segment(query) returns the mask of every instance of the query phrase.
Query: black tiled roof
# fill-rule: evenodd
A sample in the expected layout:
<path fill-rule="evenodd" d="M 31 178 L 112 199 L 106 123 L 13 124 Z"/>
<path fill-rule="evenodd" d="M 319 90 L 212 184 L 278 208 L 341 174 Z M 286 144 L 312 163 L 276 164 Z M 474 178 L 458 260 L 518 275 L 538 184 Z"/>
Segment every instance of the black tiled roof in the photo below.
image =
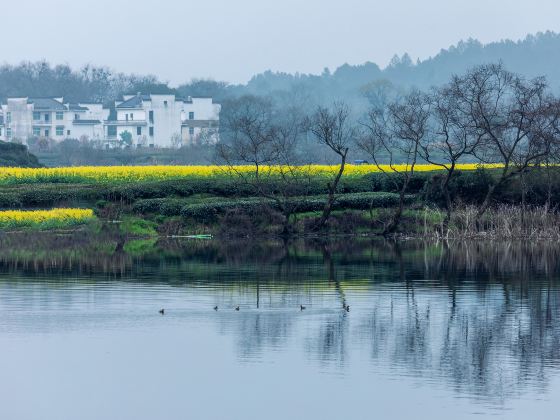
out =
<path fill-rule="evenodd" d="M 53 98 L 29 98 L 28 102 L 34 105 L 34 110 L 66 110 L 66 106 L 57 100 Z"/>
<path fill-rule="evenodd" d="M 142 104 L 143 101 L 150 101 L 151 99 L 150 95 L 137 95 L 125 101 L 118 105 L 117 104 L 117 108 L 140 108 Z"/>
<path fill-rule="evenodd" d="M 72 111 L 86 111 L 89 109 L 86 107 L 80 106 L 80 105 L 75 103 L 72 103 L 68 104 L 68 109 Z"/>

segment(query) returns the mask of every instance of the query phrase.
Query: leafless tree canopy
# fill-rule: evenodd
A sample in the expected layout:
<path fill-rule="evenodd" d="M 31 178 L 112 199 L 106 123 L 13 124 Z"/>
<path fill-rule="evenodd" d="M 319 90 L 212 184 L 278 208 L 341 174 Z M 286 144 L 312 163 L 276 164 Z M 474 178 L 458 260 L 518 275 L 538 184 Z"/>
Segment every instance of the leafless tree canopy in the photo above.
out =
<path fill-rule="evenodd" d="M 306 116 L 305 107 L 278 106 L 268 99 L 257 97 L 245 97 L 237 100 L 222 121 L 221 134 L 225 141 L 221 141 L 217 148 L 220 159 L 229 165 L 244 164 L 254 165 L 256 180 L 263 176 L 262 168 L 275 164 L 284 165 L 292 181 L 299 163 L 314 161 L 309 155 L 302 158 L 303 142 L 309 143 L 310 138 L 320 147 L 338 160 L 338 170 L 328 184 L 328 195 L 320 225 L 326 223 L 336 197 L 338 186 L 353 148 L 377 165 L 380 171 L 387 175 L 402 199 L 392 221 L 386 228 L 387 233 L 395 230 L 401 216 L 410 181 L 419 163 L 428 163 L 441 167 L 444 171 L 436 178 L 441 180 L 441 187 L 447 212 L 445 226 L 449 220 L 455 202 L 449 190 L 459 162 L 497 163 L 502 164 L 488 187 L 484 201 L 480 207 L 478 217 L 482 216 L 492 203 L 495 190 L 516 176 L 522 181 L 526 173 L 557 162 L 560 158 L 560 102 L 550 91 L 544 78 L 526 79 L 508 71 L 499 63 L 475 67 L 465 74 L 455 76 L 445 85 L 433 88 L 426 93 L 416 89 L 403 94 L 384 81 L 365 86 L 363 92 L 371 107 L 357 125 L 348 106 L 340 101 L 329 107 L 319 106 Z"/>
<path fill-rule="evenodd" d="M 317 224 L 317 228 L 322 228 L 327 222 L 336 198 L 336 193 L 341 178 L 345 169 L 348 153 L 358 134 L 358 130 L 355 123 L 351 120 L 349 107 L 345 103 L 338 102 L 333 104 L 331 108 L 318 107 L 313 114 L 307 121 L 307 127 L 319 144 L 325 146 L 340 157 L 340 161 L 339 168 L 333 180 L 328 183 L 328 197 L 321 217 Z"/>

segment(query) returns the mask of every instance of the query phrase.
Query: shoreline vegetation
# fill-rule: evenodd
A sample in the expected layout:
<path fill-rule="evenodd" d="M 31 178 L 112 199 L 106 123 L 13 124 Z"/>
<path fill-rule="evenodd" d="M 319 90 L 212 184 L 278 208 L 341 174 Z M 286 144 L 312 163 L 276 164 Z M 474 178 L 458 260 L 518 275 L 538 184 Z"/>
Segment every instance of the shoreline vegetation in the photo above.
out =
<path fill-rule="evenodd" d="M 283 177 L 286 167 L 266 166 L 261 169 L 258 187 L 271 192 L 270 197 L 258 194 L 253 168 L 249 166 L 190 166 L 23 168 L 0 168 L 0 231 L 34 230 L 90 230 L 98 233 L 113 224 L 121 234 L 133 237 L 176 237 L 192 235 L 211 235 L 221 237 L 260 237 L 344 235 L 367 236 L 382 236 L 400 201 L 401 175 L 383 172 L 374 165 L 347 165 L 338 185 L 327 224 L 321 230 L 315 227 L 330 196 L 328 184 L 339 168 L 335 165 L 309 165 L 296 168 L 303 181 L 287 193 L 283 188 Z M 515 178 L 495 191 L 495 201 L 482 218 L 478 217 L 478 210 L 487 189 L 495 183 L 501 169 L 500 165 L 467 164 L 459 166 L 449 184 L 455 203 L 451 218 L 445 226 L 446 212 L 440 186 L 445 171 L 434 165 L 422 165 L 410 178 L 399 227 L 390 236 L 402 238 L 525 239 L 560 239 L 560 214 L 553 205 L 560 196 L 560 168 L 536 166 L 527 171 L 524 181 L 531 186 L 522 203 L 523 185 Z M 287 219 L 285 213 L 288 206 L 291 211 Z"/>
<path fill-rule="evenodd" d="M 201 275 L 210 275 L 209 262 L 238 265 L 241 261 L 257 273 L 262 262 L 285 264 L 289 258 L 295 265 L 304 261 L 316 261 L 326 269 L 330 269 L 330 261 L 334 260 L 344 264 L 349 261 L 367 265 L 372 261 L 385 261 L 392 265 L 397 261 L 402 262 L 415 257 L 421 266 L 429 257 L 437 268 L 452 254 L 450 267 L 477 270 L 482 259 L 490 270 L 497 265 L 504 272 L 535 271 L 547 271 L 560 264 L 560 251 L 555 240 L 529 241 L 479 241 L 416 239 L 398 241 L 375 237 L 346 237 L 274 238 L 268 238 L 257 241 L 245 238 L 235 238 L 224 240 L 194 240 L 179 238 L 130 238 L 123 243 L 123 235 L 114 229 L 95 234 L 81 230 L 59 235 L 44 231 L 40 232 L 27 231 L 0 235 L 0 269 L 36 270 L 40 273 L 59 273 L 65 269 L 83 273 L 111 272 L 115 277 L 130 272 L 140 257 L 144 260 L 142 267 L 162 262 L 166 266 L 177 264 L 182 265 L 182 258 L 198 260 Z M 223 271 L 215 273 L 216 280 L 220 281 Z M 418 253 L 418 244 L 422 247 L 423 252 Z M 544 260 L 550 261 L 544 266 L 540 263 Z M 492 276 L 496 281 L 501 276 Z M 177 279 L 183 281 L 183 276 Z"/>

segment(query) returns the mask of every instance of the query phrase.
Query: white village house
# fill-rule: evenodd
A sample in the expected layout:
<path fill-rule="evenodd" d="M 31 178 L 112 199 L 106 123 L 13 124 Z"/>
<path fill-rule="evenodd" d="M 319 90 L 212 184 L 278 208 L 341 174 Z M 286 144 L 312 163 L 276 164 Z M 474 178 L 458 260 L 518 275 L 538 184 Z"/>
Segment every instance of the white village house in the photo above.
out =
<path fill-rule="evenodd" d="M 69 103 L 60 98 L 9 98 L 1 105 L 0 118 L 0 140 L 26 142 L 27 138 L 36 137 L 48 138 L 58 141 L 66 139 L 88 139 L 105 148 L 114 147 L 123 145 L 122 138 L 128 138 L 132 147 L 177 147 L 202 141 L 217 142 L 219 119 L 221 106 L 213 102 L 212 98 L 193 98 L 181 99 L 169 94 L 139 94 L 124 96 L 122 101 L 117 101 L 113 112 L 100 104 L 84 103 Z"/>

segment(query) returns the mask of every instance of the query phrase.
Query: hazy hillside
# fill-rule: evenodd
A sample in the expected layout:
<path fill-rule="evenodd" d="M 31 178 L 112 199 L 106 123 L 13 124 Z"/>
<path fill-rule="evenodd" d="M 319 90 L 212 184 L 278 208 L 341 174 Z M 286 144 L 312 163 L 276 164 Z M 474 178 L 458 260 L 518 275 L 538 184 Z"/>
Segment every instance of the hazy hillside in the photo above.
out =
<path fill-rule="evenodd" d="M 511 70 L 531 77 L 542 75 L 547 76 L 551 86 L 556 91 L 560 91 L 560 34 L 548 32 L 529 36 L 517 42 L 507 40 L 484 45 L 475 40 L 468 40 L 441 51 L 435 56 L 416 63 L 406 54 L 400 57 L 395 56 L 388 67 L 382 69 L 375 63 L 368 62 L 361 65 L 342 65 L 332 72 L 326 69 L 319 75 L 285 73 L 269 71 L 255 75 L 246 85 L 236 85 L 209 80 L 194 80 L 174 88 L 152 76 L 127 75 L 102 67 L 87 66 L 75 71 L 65 65 L 50 66 L 47 62 L 25 63 L 18 65 L 4 65 L 0 67 L 0 99 L 10 96 L 65 96 L 72 101 L 101 101 L 109 103 L 124 93 L 135 93 L 139 91 L 173 92 L 183 96 L 211 96 L 220 101 L 245 94 L 273 95 L 278 99 L 291 103 L 298 101 L 307 103 L 328 102 L 334 99 L 343 99 L 357 103 L 361 101 L 363 86 L 379 80 L 388 80 L 397 86 L 405 87 L 412 86 L 424 88 L 443 83 L 454 73 L 461 73 L 476 64 L 501 61 Z"/>
<path fill-rule="evenodd" d="M 397 64 L 384 70 L 384 75 L 391 80 L 400 83 L 415 84 L 423 87 L 444 82 L 448 79 L 451 74 L 464 72 L 468 68 L 481 63 L 495 62 L 501 60 L 509 70 L 531 77 L 543 75 L 547 76 L 551 85 L 556 89 L 560 89 L 560 74 L 558 70 L 560 63 L 560 34 L 551 32 L 528 36 L 523 40 L 516 42 L 507 40 L 484 45 L 475 40 L 468 40 L 441 52 L 434 57 L 423 61 L 414 66 Z"/>
<path fill-rule="evenodd" d="M 307 75 L 267 72 L 257 75 L 251 79 L 245 88 L 248 92 L 261 94 L 280 90 L 284 91 L 304 88 L 308 91 L 320 96 L 352 96 L 358 94 L 361 87 L 376 80 L 385 79 L 398 86 L 414 86 L 425 88 L 446 82 L 452 74 L 460 73 L 477 64 L 502 61 L 509 70 L 531 77 L 546 75 L 552 88 L 556 91 L 560 90 L 560 34 L 548 32 L 529 36 L 517 42 L 507 40 L 484 45 L 475 40 L 462 41 L 458 45 L 442 50 L 435 56 L 415 64 L 406 53 L 401 57 L 395 56 L 388 67 L 380 69 L 374 62 L 356 66 L 345 64 L 331 73 L 327 70 L 320 75 Z"/>

